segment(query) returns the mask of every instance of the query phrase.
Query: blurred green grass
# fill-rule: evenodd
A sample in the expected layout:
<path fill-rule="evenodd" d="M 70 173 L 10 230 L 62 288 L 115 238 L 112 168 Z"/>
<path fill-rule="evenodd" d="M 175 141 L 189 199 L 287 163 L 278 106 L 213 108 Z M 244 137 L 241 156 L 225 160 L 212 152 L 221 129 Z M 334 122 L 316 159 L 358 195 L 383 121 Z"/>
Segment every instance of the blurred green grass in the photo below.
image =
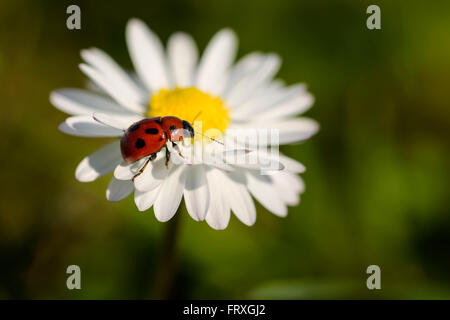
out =
<path fill-rule="evenodd" d="M 78 68 L 80 49 L 95 46 L 105 49 L 123 66 L 131 68 L 124 40 L 124 26 L 130 17 L 140 17 L 165 40 L 174 31 L 182 30 L 192 33 L 202 50 L 213 33 L 226 25 L 236 30 L 240 41 L 239 56 L 254 50 L 278 52 L 284 60 L 278 76 L 288 83 L 306 82 L 317 101 L 307 115 L 318 120 L 322 130 L 307 143 L 284 146 L 282 151 L 304 163 L 309 170 L 303 175 L 307 189 L 299 206 L 290 209 L 287 219 L 276 218 L 259 206 L 256 225 L 248 228 L 233 218 L 227 230 L 218 232 L 183 215 L 179 249 L 179 265 L 173 298 L 375 298 L 450 298 L 450 264 L 449 169 L 450 43 L 448 39 L 450 3 L 446 1 L 396 3 L 381 0 L 382 31 L 368 31 L 365 26 L 367 1 L 228 1 L 154 1 L 142 3 L 131 1 L 0 1 L 0 87 L 2 100 L 0 122 L 0 180 L 0 298 L 147 298 L 152 288 L 165 225 L 156 221 L 152 212 L 137 212 L 131 197 L 119 203 L 108 203 L 105 198 L 106 177 L 87 185 L 74 180 L 74 170 L 80 160 L 108 140 L 76 138 L 64 135 L 56 129 L 66 116 L 53 108 L 48 101 L 49 91 L 62 87 L 83 87 L 86 81 Z M 382 269 L 382 291 L 374 292 L 364 289 L 366 267 L 377 263 Z M 77 263 L 82 269 L 82 291 L 70 291 L 65 288 L 66 266 Z M 70 4 L 79 4 L 82 12 L 82 30 L 70 31 L 65 28 L 66 8 Z"/>

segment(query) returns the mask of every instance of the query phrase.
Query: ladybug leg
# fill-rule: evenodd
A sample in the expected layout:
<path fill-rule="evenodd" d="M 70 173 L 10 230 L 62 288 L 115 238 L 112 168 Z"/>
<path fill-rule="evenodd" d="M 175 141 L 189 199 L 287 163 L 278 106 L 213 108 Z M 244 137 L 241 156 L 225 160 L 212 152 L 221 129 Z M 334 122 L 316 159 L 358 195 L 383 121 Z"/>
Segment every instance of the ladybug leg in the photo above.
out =
<path fill-rule="evenodd" d="M 149 159 L 151 160 L 149 161 L 154 161 L 152 160 L 156 159 L 157 155 L 157 153 L 152 153 L 154 154 L 151 154 Z"/>
<path fill-rule="evenodd" d="M 168 168 L 168 164 L 170 160 L 170 152 L 168 148 L 167 147 L 166 145 L 165 152 L 166 152 L 165 155 L 166 159 L 165 164 L 167 169 Z"/>
<path fill-rule="evenodd" d="M 133 176 L 132 180 L 134 183 L 135 178 L 142 174 L 150 161 L 152 161 L 158 156 L 156 155 L 158 154 L 154 153 L 150 155 L 146 161 L 143 166 L 136 175 Z"/>
<path fill-rule="evenodd" d="M 132 180 L 134 183 L 135 178 L 136 178 L 143 173 L 146 167 L 151 160 L 150 156 L 146 161 L 142 168 L 141 168 L 137 174 L 133 176 Z"/>
<path fill-rule="evenodd" d="M 173 145 L 174 150 L 176 150 L 180 156 L 180 157 L 184 159 L 184 156 L 183 156 L 179 147 L 175 142 L 172 142 L 172 147 Z"/>

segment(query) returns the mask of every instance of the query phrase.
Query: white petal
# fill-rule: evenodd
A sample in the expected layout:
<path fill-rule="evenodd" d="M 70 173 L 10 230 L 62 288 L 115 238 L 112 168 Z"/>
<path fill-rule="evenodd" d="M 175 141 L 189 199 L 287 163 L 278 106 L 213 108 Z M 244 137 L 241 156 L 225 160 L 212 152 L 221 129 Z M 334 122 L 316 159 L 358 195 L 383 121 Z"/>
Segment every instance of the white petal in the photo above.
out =
<path fill-rule="evenodd" d="M 119 180 L 113 177 L 110 182 L 107 188 L 106 192 L 106 196 L 107 200 L 112 201 L 119 201 L 123 199 L 129 195 L 133 190 L 133 183 L 130 181 Z"/>
<path fill-rule="evenodd" d="M 130 99 L 139 104 L 144 104 L 148 102 L 148 93 L 142 91 L 140 87 L 132 80 L 128 73 L 123 70 L 110 56 L 103 51 L 97 48 L 90 48 L 92 49 L 82 50 L 81 55 L 84 60 L 104 75 L 108 79 L 113 82 L 115 87 L 120 89 Z"/>
<path fill-rule="evenodd" d="M 194 41 L 191 36 L 185 33 L 179 32 L 171 36 L 168 42 L 168 55 L 169 63 L 175 86 L 184 87 L 188 87 L 193 85 L 195 68 L 198 60 L 198 51 Z"/>
<path fill-rule="evenodd" d="M 236 53 L 237 45 L 237 39 L 233 31 L 226 29 L 220 31 L 212 38 L 204 52 L 199 64 L 196 79 L 196 86 L 201 90 L 208 92 L 214 91 L 216 86 L 220 85 L 224 75 L 232 64 Z"/>
<path fill-rule="evenodd" d="M 150 191 L 144 191 L 144 192 L 137 190 L 135 190 L 134 197 L 135 203 L 139 211 L 144 211 L 150 208 L 154 203 L 159 193 L 160 189 L 161 188 L 156 188 Z"/>
<path fill-rule="evenodd" d="M 233 67 L 228 78 L 228 82 L 223 92 L 223 97 L 227 97 L 229 91 L 233 89 L 240 81 L 240 80 L 249 75 L 261 64 L 264 59 L 264 55 L 258 52 L 255 52 L 248 54 L 241 58 Z"/>
<path fill-rule="evenodd" d="M 153 32 L 141 21 L 137 19 L 131 19 L 128 23 L 126 29 L 126 38 L 129 51 L 137 73 L 149 89 L 154 92 L 162 88 L 170 88 L 170 83 L 166 61 L 162 44 L 157 35 Z"/>
<path fill-rule="evenodd" d="M 160 188 L 160 192 L 155 202 L 154 207 L 155 216 L 159 221 L 164 222 L 170 220 L 176 212 L 180 204 L 185 184 L 185 174 L 183 174 L 185 166 L 181 165 L 182 166 L 175 166 L 171 169 L 169 174 L 162 184 Z"/>
<path fill-rule="evenodd" d="M 292 190 L 282 188 L 282 187 L 277 184 L 276 183 L 278 190 L 279 194 L 281 198 L 285 203 L 286 205 L 291 206 L 297 206 L 300 202 L 300 195 Z"/>
<path fill-rule="evenodd" d="M 303 96 L 306 91 L 304 84 L 298 84 L 286 88 L 280 83 L 275 81 L 262 86 L 244 103 L 235 107 L 232 111 L 231 117 L 236 120 L 247 120 L 251 118 L 259 117 L 260 113 L 269 111 L 275 108 L 279 105 L 287 101 L 289 101 L 299 96 Z"/>
<path fill-rule="evenodd" d="M 225 200 L 231 205 L 231 209 L 241 222 L 249 226 L 253 225 L 256 220 L 256 210 L 252 199 L 245 185 L 245 181 L 242 177 L 235 174 L 227 174 L 221 173 L 223 177 L 222 180 L 222 185 L 223 193 Z"/>
<path fill-rule="evenodd" d="M 127 92 L 125 91 L 112 80 L 102 73 L 89 65 L 81 63 L 79 66 L 82 72 L 86 74 L 89 78 L 104 90 L 113 98 L 120 104 L 126 108 L 134 112 L 139 113 L 145 112 L 146 108 L 142 103 L 133 100 L 133 97 L 127 95 Z"/>
<path fill-rule="evenodd" d="M 50 102 L 58 109 L 69 114 L 76 115 L 90 115 L 94 112 L 99 112 L 123 115 L 128 115 L 132 113 L 112 100 L 85 90 L 68 88 L 66 89 L 61 89 L 53 91 L 50 95 Z"/>
<path fill-rule="evenodd" d="M 306 140 L 308 139 L 318 132 L 319 128 L 319 124 L 314 120 L 307 118 L 293 118 L 295 119 L 281 120 L 272 122 L 272 126 L 264 126 L 269 129 L 274 128 L 280 128 L 280 132 L 279 143 L 284 144 L 296 142 Z"/>
<path fill-rule="evenodd" d="M 203 150 L 201 161 L 203 163 L 228 172 L 234 171 L 233 167 L 225 162 L 223 156 L 227 154 L 224 153 L 225 149 L 225 145 L 221 143 L 212 142 L 208 142 L 203 145 Z"/>
<path fill-rule="evenodd" d="M 298 95 L 293 98 L 276 105 L 273 105 L 269 110 L 261 112 L 257 114 L 256 119 L 260 119 L 271 120 L 279 118 L 285 118 L 297 115 L 302 113 L 309 109 L 314 103 L 314 98 L 311 94 L 307 93 L 302 94 Z"/>
<path fill-rule="evenodd" d="M 147 102 L 148 100 L 148 96 L 149 90 L 146 86 L 142 79 L 140 78 L 139 77 L 137 73 L 133 71 L 126 71 L 135 83 L 137 87 L 138 86 L 142 92 L 145 92 L 147 96 Z"/>
<path fill-rule="evenodd" d="M 211 89 L 209 92 L 211 96 L 221 96 L 223 91 L 225 90 L 226 86 L 229 81 L 230 72 L 229 70 L 224 72 L 223 72 L 221 76 L 218 79 L 216 83 Z"/>
<path fill-rule="evenodd" d="M 261 65 L 257 67 L 255 71 L 240 80 L 229 93 L 225 99 L 227 104 L 230 108 L 234 108 L 240 104 L 244 103 L 248 99 L 253 95 L 258 88 L 272 78 L 278 70 L 281 64 L 281 61 L 278 55 L 272 54 L 268 54 L 265 58 Z"/>
<path fill-rule="evenodd" d="M 216 168 L 227 172 L 231 172 L 235 169 L 230 165 L 224 162 L 224 160 L 219 156 L 217 156 L 210 154 L 205 153 L 203 156 L 203 163 Z"/>
<path fill-rule="evenodd" d="M 268 80 L 271 80 L 278 71 L 281 65 L 281 59 L 278 55 L 273 53 L 268 53 L 270 54 L 267 54 L 264 61 L 262 65 L 255 76 L 255 79 L 260 83 L 262 83 Z"/>
<path fill-rule="evenodd" d="M 304 190 L 304 184 L 302 179 L 296 175 L 292 173 L 288 172 L 277 172 L 270 176 L 277 190 L 280 197 L 287 205 L 294 206 L 298 204 L 300 200 L 300 195 Z"/>
<path fill-rule="evenodd" d="M 315 134 L 319 129 L 319 124 L 315 121 L 311 119 L 302 117 L 303 118 L 294 118 L 282 120 L 276 120 L 271 121 L 267 120 L 263 121 L 251 121 L 244 124 L 240 124 L 236 123 L 230 126 L 230 128 L 237 129 L 263 129 L 270 130 L 272 129 L 279 130 L 279 144 L 286 144 L 306 140 Z"/>
<path fill-rule="evenodd" d="M 268 210 L 273 213 L 279 216 L 283 217 L 287 215 L 287 208 L 284 203 L 281 199 L 274 185 L 271 181 L 269 176 L 263 175 L 259 175 L 252 172 L 247 172 L 246 176 L 247 178 L 247 186 L 249 190 L 256 199 L 259 202 Z"/>
<path fill-rule="evenodd" d="M 302 164 L 294 159 L 291 158 L 281 154 L 279 154 L 279 156 L 281 163 L 285 166 L 285 170 L 288 171 L 295 173 L 302 173 L 306 171 L 306 167 Z"/>
<path fill-rule="evenodd" d="M 59 130 L 67 134 L 76 136 L 89 137 L 118 137 L 123 135 L 123 131 L 118 129 L 107 126 L 97 122 L 90 116 L 86 116 L 75 116 L 67 118 L 64 122 L 59 125 Z"/>
<path fill-rule="evenodd" d="M 114 176 L 116 179 L 123 180 L 130 180 L 137 174 L 140 169 L 144 164 L 146 160 L 146 158 L 144 158 L 132 163 L 123 162 L 116 167 L 114 171 Z"/>
<path fill-rule="evenodd" d="M 140 116 L 133 116 L 121 117 L 113 116 L 101 113 L 94 113 L 92 116 L 93 120 L 94 120 L 99 123 L 109 127 L 114 128 L 118 130 L 122 130 L 122 131 L 127 129 L 134 123 L 142 119 L 142 117 Z"/>
<path fill-rule="evenodd" d="M 88 78 L 84 80 L 84 88 L 85 88 L 90 92 L 91 92 L 102 95 L 109 95 L 104 90 L 91 80 L 91 79 Z"/>
<path fill-rule="evenodd" d="M 164 180 L 168 176 L 169 170 L 165 165 L 164 152 L 159 152 L 156 159 L 150 162 L 145 169 L 142 174 L 135 178 L 134 182 L 136 190 L 145 191 L 149 191 L 154 189 L 161 185 Z"/>
<path fill-rule="evenodd" d="M 204 167 L 201 165 L 197 165 L 185 169 L 186 171 L 186 181 L 184 193 L 184 198 L 187 210 L 193 219 L 197 221 L 204 220 L 206 215 L 207 210 L 209 206 L 209 190 Z"/>
<path fill-rule="evenodd" d="M 259 169 L 269 171 L 276 171 L 283 170 L 284 166 L 282 162 L 280 162 L 279 153 L 272 154 L 262 150 L 254 150 L 251 152 L 247 152 L 245 149 L 244 152 L 235 153 L 225 152 L 224 154 L 226 157 L 224 161 L 228 164 L 231 164 L 239 167 L 246 168 Z M 240 149 L 235 151 L 241 151 Z"/>
<path fill-rule="evenodd" d="M 252 151 L 249 149 L 242 148 L 236 149 L 232 148 L 234 149 L 229 149 L 224 151 L 217 154 L 218 156 L 219 157 L 223 159 L 228 163 L 235 163 L 236 158 L 241 157 L 248 155 Z"/>
<path fill-rule="evenodd" d="M 75 175 L 77 180 L 84 182 L 89 182 L 94 180 L 103 175 L 112 171 L 117 165 L 123 161 L 120 149 L 120 141 L 117 140 L 103 147 L 82 160 L 78 166 L 77 166 Z"/>
<path fill-rule="evenodd" d="M 279 151 L 272 153 L 270 148 L 266 149 L 256 146 L 255 149 L 243 149 L 229 150 L 222 153 L 225 162 L 236 166 L 254 169 L 271 168 L 271 171 L 285 170 L 296 173 L 302 173 L 306 171 L 306 169 L 304 165 L 297 161 L 280 153 Z M 230 142 L 230 146 L 238 142 Z M 240 148 L 246 148 L 243 144 Z M 227 141 L 231 137 L 227 136 Z"/>
<path fill-rule="evenodd" d="M 208 185 L 210 193 L 210 199 L 209 206 L 206 217 L 206 222 L 213 228 L 219 230 L 225 229 L 228 225 L 230 217 L 230 205 L 224 200 L 224 196 L 222 194 L 222 188 L 220 175 L 220 171 L 213 168 L 207 171 L 207 175 Z"/>
<path fill-rule="evenodd" d="M 303 179 L 298 175 L 290 172 L 285 171 L 274 174 L 284 181 L 286 186 L 289 186 L 289 188 L 296 192 L 301 193 L 305 192 L 305 187 Z"/>

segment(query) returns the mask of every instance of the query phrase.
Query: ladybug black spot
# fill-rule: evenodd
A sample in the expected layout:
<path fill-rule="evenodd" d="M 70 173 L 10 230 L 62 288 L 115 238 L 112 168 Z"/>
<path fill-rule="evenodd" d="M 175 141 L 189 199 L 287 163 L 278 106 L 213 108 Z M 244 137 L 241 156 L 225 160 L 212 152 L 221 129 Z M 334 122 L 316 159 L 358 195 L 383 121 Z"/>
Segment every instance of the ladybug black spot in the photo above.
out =
<path fill-rule="evenodd" d="M 177 128 L 173 125 L 169 127 L 170 131 L 173 131 Z"/>
<path fill-rule="evenodd" d="M 140 127 L 140 124 L 134 124 L 133 126 L 129 128 L 129 131 L 132 132 L 136 130 Z"/>
<path fill-rule="evenodd" d="M 136 148 L 140 149 L 144 147 L 145 147 L 146 144 L 144 140 L 139 138 L 136 142 Z"/>
<path fill-rule="evenodd" d="M 149 128 L 148 130 L 147 128 L 145 132 L 148 134 L 152 134 L 155 135 L 159 133 L 159 130 L 156 128 Z"/>

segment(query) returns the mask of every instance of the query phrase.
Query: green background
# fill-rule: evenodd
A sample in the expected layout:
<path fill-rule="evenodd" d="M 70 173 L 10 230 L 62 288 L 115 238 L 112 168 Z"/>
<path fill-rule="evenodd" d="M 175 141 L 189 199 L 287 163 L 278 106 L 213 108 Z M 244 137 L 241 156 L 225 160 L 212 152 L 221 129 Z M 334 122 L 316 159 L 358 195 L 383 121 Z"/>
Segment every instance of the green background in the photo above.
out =
<path fill-rule="evenodd" d="M 165 42 L 172 32 L 182 30 L 191 33 L 202 50 L 213 34 L 222 27 L 232 27 L 240 39 L 239 56 L 254 50 L 278 52 L 284 60 L 278 76 L 288 83 L 306 82 L 317 101 L 307 115 L 321 122 L 321 131 L 307 143 L 282 146 L 282 151 L 306 164 L 306 191 L 299 206 L 290 208 L 288 218 L 278 218 L 258 206 L 256 224 L 249 228 L 233 217 L 226 231 L 215 231 L 204 223 L 194 222 L 184 211 L 180 227 L 176 281 L 171 298 L 291 298 L 295 299 L 338 298 L 450 298 L 449 140 L 450 136 L 450 1 L 300 1 L 296 0 L 156 1 L 4 1 L 0 3 L 0 197 L 0 298 L 114 299 L 151 298 L 166 225 L 157 221 L 152 211 L 138 212 L 131 197 L 119 203 L 106 202 L 105 192 L 109 176 L 87 184 L 75 181 L 74 170 L 80 160 L 109 140 L 68 137 L 56 129 L 66 116 L 51 106 L 48 99 L 50 91 L 63 87 L 84 87 L 86 79 L 78 69 L 80 49 L 96 46 L 111 54 L 123 67 L 132 68 L 124 38 L 125 24 L 130 17 L 142 18 Z M 66 267 L 72 264 L 80 265 L 82 272 L 82 290 L 69 291 L 66 287 Z M 66 28 L 66 6 L 78 3 L 82 14 L 82 29 L 71 31 Z M 366 267 L 372 264 L 381 266 L 382 291 L 366 289 Z M 370 3 L 381 6 L 382 30 L 368 30 L 366 8 Z"/>

